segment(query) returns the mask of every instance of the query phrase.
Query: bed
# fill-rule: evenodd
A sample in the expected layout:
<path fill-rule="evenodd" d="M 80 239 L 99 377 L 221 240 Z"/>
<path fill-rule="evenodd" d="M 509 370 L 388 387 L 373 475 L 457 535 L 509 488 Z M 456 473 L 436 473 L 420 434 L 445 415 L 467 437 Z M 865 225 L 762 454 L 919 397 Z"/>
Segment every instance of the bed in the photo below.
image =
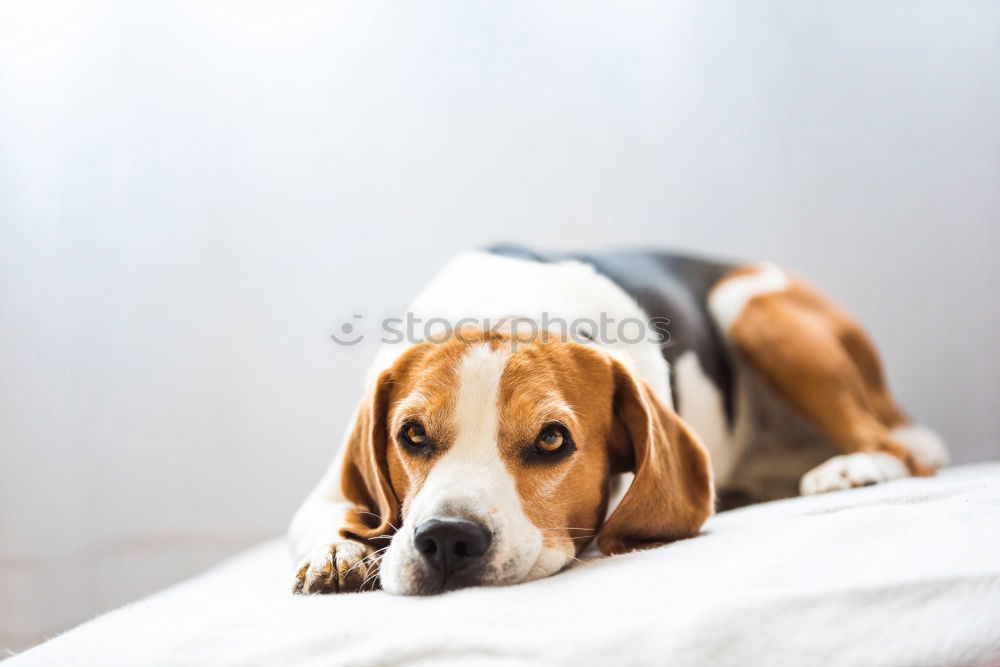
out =
<path fill-rule="evenodd" d="M 430 598 L 399 598 L 379 592 L 336 596 L 295 597 L 289 593 L 293 566 L 281 539 L 265 543 L 197 577 L 92 620 L 8 661 L 12 667 L 39 665 L 466 665 L 620 664 L 807 665 L 1000 665 L 1000 462 L 949 469 L 934 479 L 905 479 L 878 486 L 753 506 L 713 516 L 700 536 L 657 549 L 588 561 L 549 579 L 513 587 L 470 589 Z"/>

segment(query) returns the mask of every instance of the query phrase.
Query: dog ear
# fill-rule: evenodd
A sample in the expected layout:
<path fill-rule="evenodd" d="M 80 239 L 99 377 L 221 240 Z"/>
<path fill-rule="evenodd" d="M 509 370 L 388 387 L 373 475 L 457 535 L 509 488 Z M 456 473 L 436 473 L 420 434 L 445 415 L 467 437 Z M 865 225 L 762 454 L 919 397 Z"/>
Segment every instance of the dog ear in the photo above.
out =
<path fill-rule="evenodd" d="M 606 520 L 597 536 L 597 545 L 604 554 L 615 554 L 654 546 L 695 535 L 712 512 L 714 500 L 709 454 L 691 430 L 672 409 L 663 404 L 646 384 L 637 379 L 618 361 L 614 361 L 615 393 L 614 397 L 615 429 L 612 445 L 612 469 L 635 471 L 635 477 L 620 504 Z"/>
<path fill-rule="evenodd" d="M 387 370 L 380 374 L 357 408 L 354 421 L 343 447 L 340 484 L 343 496 L 354 506 L 347 513 L 341 533 L 344 538 L 365 541 L 394 532 L 400 512 L 400 503 L 390 483 L 387 458 L 388 418 L 389 395 L 392 384 L 391 372 Z"/>

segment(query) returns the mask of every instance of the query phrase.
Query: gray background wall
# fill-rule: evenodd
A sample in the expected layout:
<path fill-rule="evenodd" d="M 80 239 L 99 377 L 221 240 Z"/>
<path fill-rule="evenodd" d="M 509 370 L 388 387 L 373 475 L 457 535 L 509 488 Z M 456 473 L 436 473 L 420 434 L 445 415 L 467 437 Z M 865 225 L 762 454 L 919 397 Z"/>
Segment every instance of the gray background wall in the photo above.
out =
<path fill-rule="evenodd" d="M 861 317 L 882 347 L 894 388 L 908 409 L 946 435 L 959 463 L 1000 456 L 997 249 L 1000 212 L 1000 4 L 984 1 L 806 3 L 774 0 L 648 3 L 548 2 L 312 3 L 22 0 L 0 4 L 0 645 L 15 648 L 203 568 L 239 548 L 278 533 L 331 456 L 357 396 L 372 347 L 338 348 L 327 338 L 345 318 L 394 314 L 445 259 L 462 248 L 504 238 L 553 248 L 650 244 L 782 262 L 820 285 Z"/>

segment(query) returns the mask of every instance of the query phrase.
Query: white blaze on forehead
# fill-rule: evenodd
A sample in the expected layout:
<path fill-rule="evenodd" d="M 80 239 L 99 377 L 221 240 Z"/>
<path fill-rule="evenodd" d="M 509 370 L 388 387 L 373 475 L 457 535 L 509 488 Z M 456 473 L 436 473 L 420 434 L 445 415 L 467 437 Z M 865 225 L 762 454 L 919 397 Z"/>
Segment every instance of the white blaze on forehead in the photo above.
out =
<path fill-rule="evenodd" d="M 456 438 L 449 455 L 457 454 L 465 458 L 468 454 L 478 459 L 489 455 L 487 444 L 492 445 L 492 453 L 496 453 L 495 443 L 499 419 L 498 397 L 501 378 L 508 359 L 507 351 L 503 349 L 492 350 L 487 344 L 472 346 L 463 357 L 457 372 L 458 388 L 453 420 L 456 431 Z"/>
<path fill-rule="evenodd" d="M 451 419 L 456 437 L 449 448 L 434 465 L 412 505 L 413 519 L 419 521 L 442 514 L 459 514 L 484 520 L 498 511 L 502 516 L 497 520 L 517 522 L 523 516 L 515 480 L 501 458 L 497 443 L 499 420 L 499 385 L 510 354 L 505 348 L 491 349 L 486 343 L 468 347 L 456 370 L 456 399 Z"/>

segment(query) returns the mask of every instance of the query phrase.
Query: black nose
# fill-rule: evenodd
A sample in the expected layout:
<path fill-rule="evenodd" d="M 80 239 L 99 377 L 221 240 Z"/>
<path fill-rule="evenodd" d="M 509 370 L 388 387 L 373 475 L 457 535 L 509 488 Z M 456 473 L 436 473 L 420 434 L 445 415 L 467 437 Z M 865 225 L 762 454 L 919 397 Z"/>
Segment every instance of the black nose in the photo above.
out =
<path fill-rule="evenodd" d="M 428 562 L 445 577 L 465 567 L 482 556 L 488 551 L 492 539 L 490 531 L 477 522 L 456 518 L 438 518 L 425 520 L 416 527 L 414 538 L 416 547 Z"/>

